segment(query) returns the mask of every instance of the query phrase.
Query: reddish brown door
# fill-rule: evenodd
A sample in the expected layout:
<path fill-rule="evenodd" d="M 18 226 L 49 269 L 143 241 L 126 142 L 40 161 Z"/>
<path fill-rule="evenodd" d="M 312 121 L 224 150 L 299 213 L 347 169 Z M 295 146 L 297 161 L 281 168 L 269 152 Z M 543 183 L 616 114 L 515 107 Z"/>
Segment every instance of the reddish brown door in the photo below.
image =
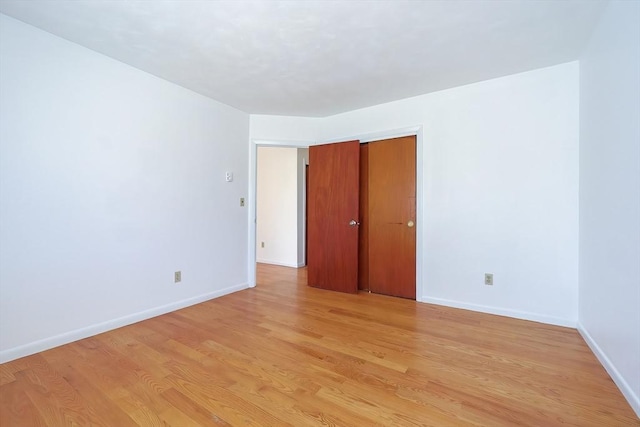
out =
<path fill-rule="evenodd" d="M 358 286 L 358 226 L 350 221 L 359 221 L 359 141 L 346 142 L 309 147 L 308 235 L 308 286 L 337 291 L 356 293 Z"/>
<path fill-rule="evenodd" d="M 368 143 L 368 208 L 368 242 L 369 288 L 371 292 L 415 299 L 416 259 L 416 136 L 405 137 Z"/>

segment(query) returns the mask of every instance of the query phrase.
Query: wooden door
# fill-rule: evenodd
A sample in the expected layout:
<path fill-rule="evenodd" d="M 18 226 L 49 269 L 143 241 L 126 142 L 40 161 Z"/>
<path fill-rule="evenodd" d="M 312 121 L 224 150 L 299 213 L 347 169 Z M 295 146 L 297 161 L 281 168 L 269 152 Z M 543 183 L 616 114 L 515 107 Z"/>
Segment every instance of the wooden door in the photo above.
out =
<path fill-rule="evenodd" d="M 368 279 L 370 292 L 415 299 L 416 275 L 416 142 L 415 135 L 393 139 L 368 143 L 368 166 L 369 170 L 368 193 L 368 217 L 369 275 Z"/>
<path fill-rule="evenodd" d="M 337 291 L 356 293 L 358 285 L 358 228 L 356 224 L 359 220 L 359 141 L 347 142 L 309 147 L 308 235 L 308 286 Z"/>

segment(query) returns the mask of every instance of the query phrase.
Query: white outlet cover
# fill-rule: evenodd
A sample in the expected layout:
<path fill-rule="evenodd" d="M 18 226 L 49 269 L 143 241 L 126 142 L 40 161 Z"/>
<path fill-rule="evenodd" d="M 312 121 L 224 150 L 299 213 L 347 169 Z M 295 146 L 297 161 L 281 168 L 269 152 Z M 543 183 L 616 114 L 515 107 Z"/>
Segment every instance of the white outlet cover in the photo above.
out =
<path fill-rule="evenodd" d="M 226 172 L 225 174 L 225 178 L 226 182 L 232 182 L 233 180 L 233 172 Z"/>

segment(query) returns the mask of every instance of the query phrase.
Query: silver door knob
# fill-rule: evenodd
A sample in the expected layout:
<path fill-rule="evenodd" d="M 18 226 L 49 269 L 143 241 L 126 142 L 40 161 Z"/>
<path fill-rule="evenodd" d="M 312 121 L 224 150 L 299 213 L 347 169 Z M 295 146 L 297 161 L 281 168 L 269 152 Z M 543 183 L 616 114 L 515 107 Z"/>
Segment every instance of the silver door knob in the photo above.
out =
<path fill-rule="evenodd" d="M 407 226 L 410 228 L 414 226 L 414 224 L 415 226 L 414 221 L 410 221 L 412 220 L 408 221 Z"/>
<path fill-rule="evenodd" d="M 353 227 L 356 226 L 360 225 L 360 223 L 355 220 L 352 219 L 349 223 L 349 225 Z"/>

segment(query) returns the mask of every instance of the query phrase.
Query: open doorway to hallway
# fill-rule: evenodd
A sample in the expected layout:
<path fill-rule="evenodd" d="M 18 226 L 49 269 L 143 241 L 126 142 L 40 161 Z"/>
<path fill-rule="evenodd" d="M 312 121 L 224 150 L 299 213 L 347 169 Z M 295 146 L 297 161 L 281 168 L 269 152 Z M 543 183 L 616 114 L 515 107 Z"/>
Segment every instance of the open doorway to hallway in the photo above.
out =
<path fill-rule="evenodd" d="M 306 205 L 305 172 L 308 156 L 308 148 L 259 146 L 257 150 L 256 183 L 256 262 L 297 268 L 305 266 L 306 248 Z"/>

